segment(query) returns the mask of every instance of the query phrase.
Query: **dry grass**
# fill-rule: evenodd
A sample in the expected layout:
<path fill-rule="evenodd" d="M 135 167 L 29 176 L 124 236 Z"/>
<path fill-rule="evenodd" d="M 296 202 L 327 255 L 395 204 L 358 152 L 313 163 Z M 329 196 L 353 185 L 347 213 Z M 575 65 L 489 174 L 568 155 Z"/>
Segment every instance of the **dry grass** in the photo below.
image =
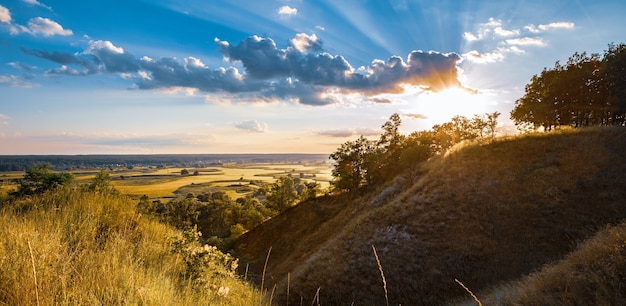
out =
<path fill-rule="evenodd" d="M 186 268 L 180 254 L 171 252 L 171 238 L 181 236 L 175 229 L 135 213 L 133 202 L 122 196 L 112 196 L 63 190 L 13 203 L 3 203 L 0 217 L 0 304 L 5 305 L 211 305 L 247 305 L 258 302 L 259 293 L 250 285 L 226 273 L 227 267 L 215 265 L 215 270 L 205 276 L 208 281 L 201 287 L 182 278 Z"/>
<path fill-rule="evenodd" d="M 593 237 L 584 242 L 573 252 L 560 261 L 546 265 L 540 270 L 518 281 L 501 286 L 489 293 L 485 300 L 487 304 L 510 305 L 575 305 L 579 304 L 598 305 L 626 305 L 626 291 L 624 287 L 626 283 L 626 223 L 622 223 L 616 226 L 610 226 L 600 231 Z"/>
<path fill-rule="evenodd" d="M 466 145 L 443 157 L 434 159 L 424 166 L 420 180 L 413 186 L 399 179 L 358 196 L 342 195 L 323 198 L 299 205 L 242 236 L 236 246 L 237 254 L 250 261 L 250 272 L 260 273 L 267 250 L 272 245 L 272 257 L 267 266 L 268 283 L 275 282 L 279 293 L 284 292 L 289 274 L 290 304 L 297 304 L 301 296 L 310 301 L 316 296 L 325 304 L 347 304 L 382 305 L 386 303 L 384 289 L 381 285 L 376 260 L 372 258 L 371 245 L 376 245 L 377 254 L 384 262 L 389 304 L 418 305 L 440 304 L 467 297 L 467 292 L 454 281 L 459 279 L 474 292 L 482 292 L 499 284 L 515 280 L 565 256 L 606 224 L 615 224 L 626 218 L 626 156 L 622 153 L 626 143 L 626 130 L 619 128 L 600 128 L 500 139 L 491 143 Z M 399 190 L 395 196 L 379 196 L 391 187 Z M 276 296 L 274 300 L 284 303 L 285 296 Z"/>

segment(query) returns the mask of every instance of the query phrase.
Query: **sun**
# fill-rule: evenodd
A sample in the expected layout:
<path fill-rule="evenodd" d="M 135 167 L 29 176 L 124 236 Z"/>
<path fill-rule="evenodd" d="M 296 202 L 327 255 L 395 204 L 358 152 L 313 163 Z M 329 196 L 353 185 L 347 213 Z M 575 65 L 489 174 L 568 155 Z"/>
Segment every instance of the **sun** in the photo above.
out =
<path fill-rule="evenodd" d="M 460 87 L 450 87 L 438 92 L 422 92 L 417 94 L 417 98 L 412 99 L 410 108 L 406 112 L 417 115 L 423 118 L 420 123 L 428 128 L 435 124 L 440 124 L 448 121 L 453 117 L 458 115 L 471 118 L 475 115 L 481 115 L 488 111 L 488 109 L 494 106 L 493 95 L 488 93 L 478 91 Z"/>

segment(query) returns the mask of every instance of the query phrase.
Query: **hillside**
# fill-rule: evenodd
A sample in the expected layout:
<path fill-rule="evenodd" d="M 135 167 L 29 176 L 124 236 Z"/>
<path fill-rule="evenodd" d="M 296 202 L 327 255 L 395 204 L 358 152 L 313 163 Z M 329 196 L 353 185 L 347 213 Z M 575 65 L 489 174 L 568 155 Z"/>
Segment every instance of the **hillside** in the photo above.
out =
<path fill-rule="evenodd" d="M 237 261 L 213 248 L 200 245 L 193 230 L 183 233 L 150 217 L 135 212 L 136 202 L 123 195 L 95 192 L 84 192 L 67 188 L 49 191 L 44 194 L 10 201 L 0 201 L 0 305 L 261 305 L 262 296 L 252 285 L 235 276 L 233 268 Z"/>
<path fill-rule="evenodd" d="M 235 245 L 235 255 L 241 258 L 243 268 L 248 263 L 249 275 L 255 274 L 267 291 L 276 286 L 274 300 L 284 305 L 288 291 L 291 304 L 317 300 L 323 305 L 386 305 L 386 295 L 372 246 L 375 246 L 385 276 L 388 302 L 392 305 L 436 305 L 462 301 L 470 296 L 454 279 L 459 280 L 479 296 L 499 296 L 496 287 L 508 284 L 509 291 L 527 281 L 521 279 L 536 271 L 532 277 L 541 279 L 540 269 L 550 270 L 548 264 L 571 257 L 579 244 L 610 224 L 619 224 L 626 216 L 626 156 L 622 153 L 626 145 L 626 130 L 622 128 L 595 128 L 495 140 L 491 143 L 467 145 L 426 163 L 416 184 L 410 186 L 400 175 L 393 181 L 357 196 L 346 194 L 323 197 L 298 205 L 240 237 Z M 626 256 L 622 244 L 615 246 L 618 256 Z M 269 256 L 264 280 L 260 279 L 268 252 Z M 623 294 L 614 293 L 613 301 L 623 301 Z M 615 278 L 622 283 L 626 280 L 622 271 Z M 552 289 L 541 294 L 559 294 L 559 289 Z"/>

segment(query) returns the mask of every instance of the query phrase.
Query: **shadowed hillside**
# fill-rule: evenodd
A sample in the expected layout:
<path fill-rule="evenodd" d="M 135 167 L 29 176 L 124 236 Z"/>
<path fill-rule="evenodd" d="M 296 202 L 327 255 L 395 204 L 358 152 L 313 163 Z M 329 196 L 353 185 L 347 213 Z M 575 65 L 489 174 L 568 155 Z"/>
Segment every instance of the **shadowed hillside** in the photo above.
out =
<path fill-rule="evenodd" d="M 596 128 L 496 140 L 492 143 L 470 145 L 457 149 L 443 157 L 433 159 L 424 165 L 420 178 L 415 185 L 409 185 L 400 175 L 393 181 L 357 196 L 347 194 L 324 197 L 298 205 L 244 235 L 235 243 L 235 254 L 242 258 L 243 267 L 250 263 L 248 275 L 255 275 L 268 291 L 276 285 L 274 300 L 284 305 L 289 291 L 290 304 L 313 301 L 318 292 L 320 304 L 385 305 L 386 297 L 383 284 L 372 246 L 376 248 L 385 277 L 389 304 L 416 305 L 442 304 L 467 298 L 469 294 L 456 283 L 456 278 L 474 292 L 485 292 L 501 284 L 518 280 L 552 262 L 565 258 L 578 244 L 609 224 L 618 224 L 626 215 L 626 206 L 623 199 L 626 194 L 626 157 L 623 153 L 626 143 L 626 130 L 619 128 Z M 259 279 L 271 247 L 264 280 Z"/>

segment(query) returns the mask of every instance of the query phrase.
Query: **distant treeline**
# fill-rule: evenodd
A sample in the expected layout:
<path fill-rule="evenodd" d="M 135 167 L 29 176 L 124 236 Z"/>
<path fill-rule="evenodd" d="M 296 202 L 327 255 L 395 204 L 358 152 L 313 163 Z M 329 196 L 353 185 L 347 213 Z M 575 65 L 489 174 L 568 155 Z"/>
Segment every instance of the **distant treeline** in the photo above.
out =
<path fill-rule="evenodd" d="M 123 167 L 127 168 L 151 166 L 156 167 L 202 167 L 232 163 L 309 163 L 327 161 L 329 156 L 325 154 L 159 154 L 155 155 L 10 155 L 0 156 L 0 171 L 23 171 L 29 169 L 34 165 L 50 164 L 53 170 L 99 169 Z"/>

